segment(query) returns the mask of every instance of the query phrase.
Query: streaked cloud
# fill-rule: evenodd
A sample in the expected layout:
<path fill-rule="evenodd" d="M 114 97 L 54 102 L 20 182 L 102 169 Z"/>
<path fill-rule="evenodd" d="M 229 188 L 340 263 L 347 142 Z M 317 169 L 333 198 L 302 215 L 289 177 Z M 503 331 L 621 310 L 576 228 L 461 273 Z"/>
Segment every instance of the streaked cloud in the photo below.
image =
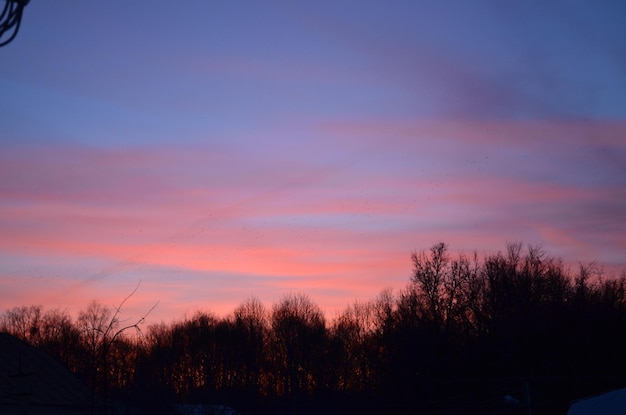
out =
<path fill-rule="evenodd" d="M 130 308 L 136 312 L 161 299 L 155 318 L 168 320 L 203 308 L 225 313 L 252 294 L 269 303 L 290 291 L 305 291 L 330 314 L 351 301 L 371 298 L 386 286 L 401 287 L 409 280 L 411 253 L 443 240 L 459 251 L 496 252 L 512 239 L 540 245 L 569 262 L 598 260 L 614 272 L 626 267 L 626 129 L 623 27 L 619 5 L 500 5 L 489 2 L 426 5 L 402 1 L 380 4 L 321 2 L 304 5 L 251 4 L 246 9 L 230 4 L 191 4 L 175 10 L 159 0 L 149 8 L 131 4 L 124 15 L 104 4 L 29 5 L 30 29 L 20 32 L 20 44 L 1 50 L 7 61 L 0 70 L 0 108 L 5 115 L 0 140 L 0 308 L 35 302 L 77 310 L 94 296 L 114 305 L 141 280 L 142 285 Z M 175 31 L 161 30 L 173 20 L 186 22 Z M 49 19 L 54 7 L 66 7 L 57 19 Z M 114 22 L 117 30 L 101 35 Z"/>

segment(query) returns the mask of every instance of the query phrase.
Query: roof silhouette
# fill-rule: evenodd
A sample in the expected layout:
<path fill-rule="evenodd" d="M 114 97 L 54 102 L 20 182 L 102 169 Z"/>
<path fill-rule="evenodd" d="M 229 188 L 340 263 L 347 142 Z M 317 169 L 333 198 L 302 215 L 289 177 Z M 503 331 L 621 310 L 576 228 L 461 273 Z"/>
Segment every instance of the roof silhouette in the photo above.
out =
<path fill-rule="evenodd" d="M 603 394 L 588 398 L 579 400 L 573 403 L 568 412 L 567 415 L 620 415 L 626 413 L 626 388 L 615 390 Z"/>
<path fill-rule="evenodd" d="M 4 413 L 9 408 L 28 407 L 28 413 L 32 414 L 45 413 L 50 414 L 59 413 L 80 414 L 87 413 L 90 394 L 88 388 L 65 367 L 51 356 L 6 333 L 0 333 L 0 412 Z"/>

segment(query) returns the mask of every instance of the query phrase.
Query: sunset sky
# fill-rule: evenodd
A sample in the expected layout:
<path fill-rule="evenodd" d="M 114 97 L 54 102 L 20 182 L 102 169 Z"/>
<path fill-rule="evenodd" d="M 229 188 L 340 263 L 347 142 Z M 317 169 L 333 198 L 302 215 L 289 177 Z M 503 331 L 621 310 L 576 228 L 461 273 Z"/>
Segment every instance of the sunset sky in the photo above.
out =
<path fill-rule="evenodd" d="M 200 309 L 224 315 L 252 295 L 270 306 L 286 293 L 306 292 L 331 318 L 351 302 L 371 300 L 385 287 L 404 288 L 411 273 L 410 254 L 445 240 L 453 252 L 496 253 L 510 240 L 540 245 L 569 264 L 598 260 L 611 275 L 626 266 L 626 1 L 200 1 L 135 1 L 33 0 L 27 5 L 19 35 L 0 51 L 0 310 L 34 303 L 75 313 L 93 299 L 115 306 L 141 281 L 123 316 L 130 319 L 160 301 L 149 321 L 180 319 Z"/>

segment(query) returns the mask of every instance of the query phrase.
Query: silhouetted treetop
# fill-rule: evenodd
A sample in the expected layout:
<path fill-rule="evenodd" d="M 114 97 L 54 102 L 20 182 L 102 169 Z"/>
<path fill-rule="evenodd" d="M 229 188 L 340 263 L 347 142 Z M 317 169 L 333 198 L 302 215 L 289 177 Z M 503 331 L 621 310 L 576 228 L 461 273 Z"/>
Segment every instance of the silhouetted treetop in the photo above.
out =
<path fill-rule="evenodd" d="M 302 413 L 344 405 L 347 412 L 376 413 L 387 411 L 426 413 L 521 413 L 503 400 L 506 394 L 519 396 L 523 384 L 530 384 L 534 414 L 564 413 L 570 400 L 626 384 L 626 337 L 620 334 L 626 330 L 626 273 L 610 279 L 595 262 L 572 271 L 541 248 L 516 242 L 506 244 L 503 251 L 485 255 L 450 252 L 448 245 L 440 241 L 427 250 L 411 253 L 412 275 L 404 288 L 395 292 L 386 288 L 375 298 L 350 304 L 331 321 L 327 321 L 321 309 L 304 293 L 287 294 L 269 308 L 254 296 L 244 301 L 224 318 L 205 311 L 179 321 L 150 325 L 143 336 L 134 338 L 122 335 L 116 311 L 93 301 L 75 319 L 60 310 L 47 311 L 41 306 L 15 307 L 0 314 L 0 328 L 54 355 L 98 391 L 128 402 L 138 400 L 166 402 L 220 402 L 255 413 Z"/>

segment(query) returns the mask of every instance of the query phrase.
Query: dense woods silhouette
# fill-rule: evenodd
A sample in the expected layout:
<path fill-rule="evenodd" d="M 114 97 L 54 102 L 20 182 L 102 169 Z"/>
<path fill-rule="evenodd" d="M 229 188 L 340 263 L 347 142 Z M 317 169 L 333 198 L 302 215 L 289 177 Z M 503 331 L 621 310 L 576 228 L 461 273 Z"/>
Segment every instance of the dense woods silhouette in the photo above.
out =
<path fill-rule="evenodd" d="M 330 322 L 319 308 L 306 294 L 288 294 L 269 308 L 253 297 L 245 301 L 225 318 L 203 312 L 176 322 L 155 324 L 134 336 L 120 330 L 116 312 L 94 301 L 74 321 L 66 312 L 35 306 L 12 308 L 0 316 L 0 328 L 55 356 L 91 386 L 96 395 L 143 408 L 164 408 L 167 403 L 226 403 L 242 413 L 383 413 L 550 414 L 565 413 L 571 400 L 626 385 L 626 273 L 606 279 L 597 264 L 583 265 L 573 271 L 538 247 L 509 242 L 504 252 L 488 255 L 451 255 L 446 244 L 440 242 L 427 251 L 412 253 L 413 272 L 407 286 L 397 294 L 388 289 L 369 301 L 351 304 Z"/>

